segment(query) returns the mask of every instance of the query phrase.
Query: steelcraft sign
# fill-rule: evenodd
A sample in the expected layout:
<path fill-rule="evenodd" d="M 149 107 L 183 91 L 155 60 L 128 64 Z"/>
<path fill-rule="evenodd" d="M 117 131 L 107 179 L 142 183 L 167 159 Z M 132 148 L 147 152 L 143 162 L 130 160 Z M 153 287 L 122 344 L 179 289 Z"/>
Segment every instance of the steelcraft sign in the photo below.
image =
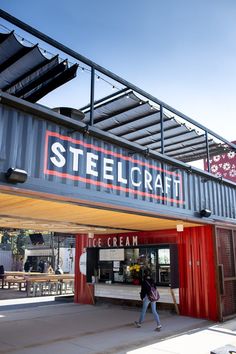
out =
<path fill-rule="evenodd" d="M 85 188 L 87 184 L 99 187 L 101 191 L 118 194 L 122 193 L 126 196 L 136 195 L 150 201 L 156 200 L 163 201 L 167 201 L 178 204 L 183 204 L 182 189 L 182 175 L 162 167 L 160 162 L 153 159 L 147 159 L 141 155 L 136 158 L 130 156 L 128 151 L 108 143 L 100 142 L 90 137 L 85 137 L 81 134 L 79 140 L 68 136 L 62 135 L 56 132 L 47 131 L 46 135 L 44 175 L 52 175 L 75 181 L 82 183 Z"/>

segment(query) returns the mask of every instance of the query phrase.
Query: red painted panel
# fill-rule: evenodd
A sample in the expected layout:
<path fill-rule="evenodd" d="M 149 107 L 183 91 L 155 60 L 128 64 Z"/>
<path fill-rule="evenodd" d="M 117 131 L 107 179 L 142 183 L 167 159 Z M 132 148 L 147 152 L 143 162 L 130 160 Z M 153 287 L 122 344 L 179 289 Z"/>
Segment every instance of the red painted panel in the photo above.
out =
<path fill-rule="evenodd" d="M 219 316 L 217 304 L 216 275 L 215 268 L 214 243 L 212 229 L 209 225 L 203 227 L 187 228 L 180 236 L 179 250 L 180 294 L 180 311 L 182 315 L 186 315 L 214 320 L 218 320 Z"/>
<path fill-rule="evenodd" d="M 94 292 L 93 285 L 86 284 L 86 277 L 85 275 L 81 273 L 79 263 L 80 265 L 80 258 L 82 254 L 86 251 L 86 247 L 88 247 L 88 235 L 86 234 L 76 235 L 76 244 L 75 265 L 75 294 L 74 299 L 76 303 L 89 304 L 93 304 L 93 290 Z"/>
<path fill-rule="evenodd" d="M 177 243 L 177 239 L 178 233 L 175 229 L 172 230 L 168 230 L 148 231 L 138 232 L 122 233 L 118 234 L 102 235 L 95 235 L 94 238 L 96 240 L 100 240 L 100 243 L 101 247 L 107 247 L 107 240 L 110 238 L 115 238 L 119 239 L 119 238 L 123 237 L 125 243 L 125 238 L 127 237 L 132 238 L 132 236 L 138 236 L 138 245 L 150 245 L 160 243 L 162 244 Z M 89 243 L 89 244 L 92 248 L 92 242 L 94 242 L 90 238 Z"/>
<path fill-rule="evenodd" d="M 99 243 L 101 247 L 106 247 L 108 238 L 114 238 L 127 237 L 138 236 L 138 245 L 148 245 L 164 243 L 177 243 L 179 252 L 180 295 L 180 313 L 184 315 L 215 320 L 219 319 L 217 304 L 216 275 L 215 270 L 214 241 L 211 226 L 202 226 L 200 227 L 185 228 L 183 232 L 177 232 L 175 229 L 171 230 L 163 230 L 148 232 L 136 232 L 132 233 L 108 235 L 99 235 L 94 238 Z M 86 235 L 78 235 L 76 247 L 76 282 L 75 301 L 82 303 L 92 303 L 91 291 L 86 283 L 85 276 L 81 274 L 78 266 L 80 257 L 88 243 L 89 240 Z"/>

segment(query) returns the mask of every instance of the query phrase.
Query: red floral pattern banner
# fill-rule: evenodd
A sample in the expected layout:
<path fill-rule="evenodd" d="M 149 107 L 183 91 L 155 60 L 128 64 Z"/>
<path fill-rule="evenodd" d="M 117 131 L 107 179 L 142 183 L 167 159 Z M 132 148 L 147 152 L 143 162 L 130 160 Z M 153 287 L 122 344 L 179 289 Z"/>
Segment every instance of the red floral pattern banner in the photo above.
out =
<path fill-rule="evenodd" d="M 222 177 L 223 178 L 228 179 L 236 183 L 236 152 L 232 151 L 221 155 L 217 155 L 213 156 L 210 160 L 210 172 L 218 177 Z M 207 170 L 207 163 L 205 159 L 204 162 L 204 169 Z M 236 141 L 231 142 L 235 144 L 236 144 Z"/>

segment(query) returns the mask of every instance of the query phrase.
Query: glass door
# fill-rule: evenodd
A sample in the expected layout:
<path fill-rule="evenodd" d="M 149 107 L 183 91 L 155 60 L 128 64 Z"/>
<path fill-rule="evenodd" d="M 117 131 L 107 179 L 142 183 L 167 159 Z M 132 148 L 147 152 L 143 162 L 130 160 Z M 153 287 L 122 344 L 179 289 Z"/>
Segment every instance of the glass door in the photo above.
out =
<path fill-rule="evenodd" d="M 169 247 L 160 247 L 162 248 L 158 248 L 157 253 L 157 283 L 160 285 L 164 285 L 169 286 L 170 282 L 170 251 Z"/>

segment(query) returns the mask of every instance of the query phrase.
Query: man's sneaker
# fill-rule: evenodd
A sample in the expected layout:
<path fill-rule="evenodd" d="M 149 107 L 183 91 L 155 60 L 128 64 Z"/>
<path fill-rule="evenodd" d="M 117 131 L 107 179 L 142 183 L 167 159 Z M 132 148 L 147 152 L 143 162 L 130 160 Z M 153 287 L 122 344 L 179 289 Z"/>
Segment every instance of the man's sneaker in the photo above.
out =
<path fill-rule="evenodd" d="M 141 326 L 141 324 L 139 322 L 135 321 L 134 323 L 137 328 L 140 328 Z"/>
<path fill-rule="evenodd" d="M 155 330 L 158 331 L 160 331 L 162 327 L 161 325 L 158 325 Z"/>

